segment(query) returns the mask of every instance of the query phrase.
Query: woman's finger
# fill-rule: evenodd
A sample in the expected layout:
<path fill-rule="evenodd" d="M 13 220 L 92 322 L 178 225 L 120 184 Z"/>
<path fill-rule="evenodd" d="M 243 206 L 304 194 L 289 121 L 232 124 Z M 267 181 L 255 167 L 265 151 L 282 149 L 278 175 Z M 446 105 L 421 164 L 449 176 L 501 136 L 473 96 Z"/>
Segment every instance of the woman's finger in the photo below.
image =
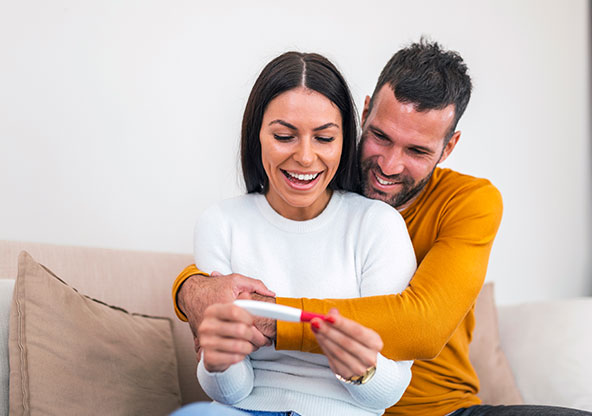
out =
<path fill-rule="evenodd" d="M 321 323 L 318 330 L 314 331 L 318 342 L 328 359 L 333 371 L 346 378 L 364 374 L 366 369 L 376 364 L 376 359 L 378 352 L 374 349 L 370 349 L 352 339 L 347 339 L 339 332 L 337 337 L 333 337 L 329 334 L 334 334 L 338 331 L 331 330 L 326 323 L 324 329 Z M 347 344 L 348 348 L 344 348 L 344 344 Z"/>
<path fill-rule="evenodd" d="M 201 348 L 208 351 L 216 351 L 221 353 L 247 355 L 251 353 L 254 349 L 253 345 L 249 342 L 241 339 L 220 337 L 218 336 L 206 336 L 202 341 Z"/>
<path fill-rule="evenodd" d="M 330 325 L 328 329 L 336 330 L 336 332 L 329 331 L 335 336 L 339 333 L 343 334 L 346 337 L 340 339 L 344 340 L 349 339 L 365 346 L 366 347 L 380 352 L 384 346 L 381 337 L 375 331 L 360 324 L 352 320 L 346 318 L 340 315 L 337 310 L 333 308 L 329 312 L 328 314 Z"/>

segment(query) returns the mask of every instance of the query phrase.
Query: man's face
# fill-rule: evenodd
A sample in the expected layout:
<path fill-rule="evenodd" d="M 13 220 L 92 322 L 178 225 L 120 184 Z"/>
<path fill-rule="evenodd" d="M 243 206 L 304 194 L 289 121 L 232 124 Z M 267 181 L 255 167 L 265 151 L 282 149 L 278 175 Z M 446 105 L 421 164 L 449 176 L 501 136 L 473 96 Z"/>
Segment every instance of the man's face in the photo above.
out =
<path fill-rule="evenodd" d="M 448 144 L 444 146 L 445 137 L 448 132 L 454 117 L 454 106 L 450 105 L 443 109 L 418 112 L 413 104 L 399 102 L 390 86 L 384 85 L 376 95 L 371 111 L 368 111 L 370 98 L 366 97 L 365 107 L 362 118 L 362 139 L 360 145 L 360 163 L 362 178 L 363 194 L 368 197 L 381 200 L 400 210 L 409 206 L 428 182 L 437 164 L 445 160 L 456 144 L 460 136 L 460 132 L 455 132 Z"/>

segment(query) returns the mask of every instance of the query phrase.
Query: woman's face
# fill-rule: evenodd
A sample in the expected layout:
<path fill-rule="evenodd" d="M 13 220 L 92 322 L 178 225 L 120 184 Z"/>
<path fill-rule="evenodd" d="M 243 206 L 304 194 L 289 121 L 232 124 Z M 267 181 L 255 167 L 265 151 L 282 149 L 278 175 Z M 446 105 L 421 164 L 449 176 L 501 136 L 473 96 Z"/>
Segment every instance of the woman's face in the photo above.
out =
<path fill-rule="evenodd" d="M 282 216 L 295 220 L 305 220 L 313 218 L 320 214 L 329 201 L 331 194 L 327 187 L 336 173 L 341 156 L 343 139 L 342 122 L 340 111 L 330 100 L 320 93 L 303 87 L 284 92 L 269 103 L 265 111 L 260 132 L 260 137 L 263 166 L 269 180 L 269 187 L 266 197 L 271 206 Z"/>

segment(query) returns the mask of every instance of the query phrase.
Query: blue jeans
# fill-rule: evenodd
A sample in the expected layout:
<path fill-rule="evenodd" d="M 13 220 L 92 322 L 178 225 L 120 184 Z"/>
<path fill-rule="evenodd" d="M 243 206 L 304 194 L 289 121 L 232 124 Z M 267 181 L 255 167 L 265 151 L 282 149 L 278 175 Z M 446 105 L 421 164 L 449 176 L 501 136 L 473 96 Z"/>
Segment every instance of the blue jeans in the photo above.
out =
<path fill-rule="evenodd" d="M 290 411 L 278 412 L 273 412 L 238 409 L 212 402 L 200 402 L 198 403 L 193 403 L 185 406 L 172 413 L 170 416 L 249 416 L 300 416 L 298 413 Z"/>
<path fill-rule="evenodd" d="M 460 409 L 450 414 L 450 416 L 546 416 L 581 416 L 588 415 L 592 416 L 592 413 L 581 410 L 547 406 L 525 405 L 491 406 L 492 405 L 476 405 L 468 408 Z"/>

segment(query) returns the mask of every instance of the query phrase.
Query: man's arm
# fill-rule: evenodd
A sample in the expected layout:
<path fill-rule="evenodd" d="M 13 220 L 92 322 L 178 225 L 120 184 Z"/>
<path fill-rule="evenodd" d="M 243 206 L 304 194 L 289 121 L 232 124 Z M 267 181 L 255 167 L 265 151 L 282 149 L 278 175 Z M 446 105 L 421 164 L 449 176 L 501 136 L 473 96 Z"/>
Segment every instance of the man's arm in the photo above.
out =
<path fill-rule="evenodd" d="M 430 359 L 437 356 L 471 308 L 480 290 L 485 277 L 490 251 L 501 220 L 502 208 L 501 196 L 495 187 L 490 185 L 473 191 L 461 199 L 454 214 L 446 214 L 441 222 L 437 238 L 421 262 L 408 288 L 402 294 L 351 299 L 332 299 L 328 300 L 308 299 L 277 298 L 277 303 L 325 314 L 332 308 L 337 308 L 342 315 L 373 329 L 381 336 L 385 343 L 382 354 L 393 360 Z M 321 353 L 320 349 L 311 330 L 306 325 L 277 321 L 276 349 Z"/>
<path fill-rule="evenodd" d="M 188 322 L 194 335 L 196 352 L 199 348 L 197 330 L 203 319 L 206 308 L 211 305 L 218 303 L 229 303 L 240 297 L 248 297 L 275 303 L 274 293 L 265 287 L 261 281 L 237 274 L 223 276 L 215 272 L 210 276 L 199 270 L 194 264 L 185 268 L 177 277 L 174 283 L 172 292 L 175 310 L 179 319 Z M 254 344 L 258 347 L 269 344 L 269 339 L 275 339 L 275 321 L 267 320 L 256 320 L 257 326 L 263 333 L 256 337 Z"/>

